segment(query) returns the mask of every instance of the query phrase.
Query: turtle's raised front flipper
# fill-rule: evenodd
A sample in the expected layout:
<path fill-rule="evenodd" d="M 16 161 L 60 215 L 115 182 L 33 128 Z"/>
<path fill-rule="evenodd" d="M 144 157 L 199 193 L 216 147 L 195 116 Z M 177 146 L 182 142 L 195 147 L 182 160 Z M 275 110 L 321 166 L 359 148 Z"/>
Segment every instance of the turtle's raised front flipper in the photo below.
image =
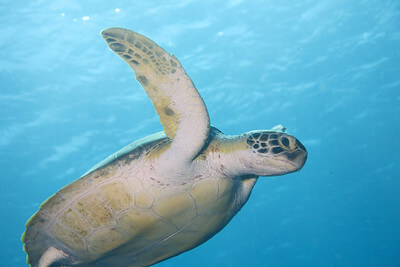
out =
<path fill-rule="evenodd" d="M 190 79 L 186 74 L 179 61 L 152 41 L 144 36 L 126 29 L 118 28 L 109 28 L 102 31 L 102 35 L 109 47 L 125 61 L 129 64 L 136 74 L 136 78 L 142 85 L 153 104 L 163 127 L 166 135 L 173 140 L 170 148 L 165 152 L 168 156 L 177 153 L 184 162 L 191 161 L 199 153 L 206 141 L 209 133 L 210 124 L 207 109 L 201 97 Z"/>

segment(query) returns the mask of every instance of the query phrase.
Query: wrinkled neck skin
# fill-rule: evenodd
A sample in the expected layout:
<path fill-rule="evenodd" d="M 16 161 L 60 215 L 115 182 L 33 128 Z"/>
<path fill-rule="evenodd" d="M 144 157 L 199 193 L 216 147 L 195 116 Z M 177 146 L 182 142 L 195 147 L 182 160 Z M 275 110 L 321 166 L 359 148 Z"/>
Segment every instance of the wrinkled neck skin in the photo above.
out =
<path fill-rule="evenodd" d="M 229 180 L 233 185 L 234 190 L 232 193 L 235 195 L 232 206 L 232 214 L 236 214 L 247 201 L 258 178 L 258 175 L 254 175 L 247 166 L 248 159 L 246 158 L 246 154 L 252 154 L 246 143 L 247 138 L 246 134 L 235 136 L 226 136 L 221 134 L 219 135 L 214 135 L 195 159 L 186 165 L 177 167 L 174 163 L 174 157 L 158 161 L 156 159 L 152 164 L 151 172 L 158 172 L 153 176 L 163 180 L 154 181 L 161 186 L 190 186 L 200 180 L 214 178 L 218 180 L 223 179 Z"/>
<path fill-rule="evenodd" d="M 235 215 L 247 201 L 256 182 L 257 182 L 258 176 L 253 174 L 247 166 L 247 161 L 246 154 L 249 153 L 248 147 L 246 142 L 247 138 L 246 134 L 235 136 L 229 136 L 221 135 L 215 136 L 205 149 L 194 161 L 194 166 L 199 165 L 201 170 L 208 169 L 210 172 L 210 176 L 221 177 L 230 180 L 236 185 L 238 197 L 235 199 L 234 210 Z"/>
<path fill-rule="evenodd" d="M 257 177 L 248 166 L 248 154 L 252 152 L 248 150 L 248 146 L 246 143 L 247 137 L 246 133 L 241 135 L 229 136 L 220 135 L 214 138 L 203 152 L 197 157 L 195 161 L 200 161 L 205 158 L 210 170 L 213 170 L 217 175 L 232 179 L 239 177 L 244 180 L 247 176 Z"/>
<path fill-rule="evenodd" d="M 159 172 L 164 174 L 158 177 L 164 177 L 174 184 L 176 179 L 180 181 L 184 179 L 189 181 L 201 175 L 220 177 L 224 177 L 227 179 L 234 179 L 237 177 L 244 179 L 248 176 L 259 178 L 253 171 L 251 167 L 251 160 L 253 156 L 246 143 L 248 134 L 230 136 L 226 136 L 221 134 L 213 137 L 196 157 L 193 161 L 187 162 L 186 164 L 177 166 L 174 161 L 174 157 L 164 157 L 160 160 L 156 157 L 154 164 L 153 170 L 159 170 Z M 173 173 L 174 177 L 168 175 Z"/>
<path fill-rule="evenodd" d="M 226 136 L 221 134 L 214 137 L 192 163 L 191 170 L 192 172 L 197 174 L 197 176 L 206 174 L 209 177 L 216 177 L 229 180 L 234 184 L 237 197 L 235 197 L 233 207 L 233 214 L 236 214 L 247 201 L 256 182 L 259 176 L 252 174 L 246 165 L 246 159 L 245 155 L 249 152 L 248 147 L 246 142 L 247 138 L 246 134 L 235 136 Z"/>
<path fill-rule="evenodd" d="M 252 181 L 253 186 L 258 176 L 249 167 L 249 161 L 251 161 L 252 152 L 248 148 L 246 142 L 248 135 L 246 134 L 231 136 L 226 136 L 222 134 L 218 134 L 213 136 L 194 160 L 184 165 L 176 166 L 176 162 L 174 162 L 174 157 L 165 157 L 161 159 L 157 157 L 153 158 L 151 171 L 155 173 L 154 177 L 161 178 L 159 184 L 177 185 L 190 183 L 194 180 L 209 177 L 218 177 L 226 179 L 246 181 L 247 182 Z M 247 183 L 249 187 L 251 183 Z"/>

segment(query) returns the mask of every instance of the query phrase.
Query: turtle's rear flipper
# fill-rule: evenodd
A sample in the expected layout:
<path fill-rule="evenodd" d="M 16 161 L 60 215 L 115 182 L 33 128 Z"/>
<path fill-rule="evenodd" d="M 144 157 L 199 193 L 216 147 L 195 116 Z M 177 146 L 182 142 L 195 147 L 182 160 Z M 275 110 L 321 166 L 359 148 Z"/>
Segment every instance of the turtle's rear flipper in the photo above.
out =
<path fill-rule="evenodd" d="M 70 265 L 78 263 L 74 257 L 68 254 L 61 250 L 57 249 L 53 247 L 49 247 L 43 254 L 41 257 L 37 266 L 39 267 L 60 266 L 70 266 Z"/>

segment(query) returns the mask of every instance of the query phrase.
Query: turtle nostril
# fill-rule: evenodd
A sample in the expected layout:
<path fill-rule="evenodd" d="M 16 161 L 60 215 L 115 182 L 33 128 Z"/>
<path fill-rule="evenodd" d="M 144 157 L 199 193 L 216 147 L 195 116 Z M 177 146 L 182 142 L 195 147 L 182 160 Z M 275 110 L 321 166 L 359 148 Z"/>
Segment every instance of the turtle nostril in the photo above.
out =
<path fill-rule="evenodd" d="M 289 148 L 289 143 L 290 145 L 289 139 L 286 137 L 282 137 L 281 140 L 283 146 L 287 148 Z"/>

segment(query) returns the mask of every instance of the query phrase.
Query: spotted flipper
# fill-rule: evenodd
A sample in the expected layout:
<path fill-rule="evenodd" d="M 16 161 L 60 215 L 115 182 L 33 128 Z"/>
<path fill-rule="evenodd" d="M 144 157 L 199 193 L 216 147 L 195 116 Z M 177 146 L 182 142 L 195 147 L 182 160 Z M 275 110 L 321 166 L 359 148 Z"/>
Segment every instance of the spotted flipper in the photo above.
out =
<path fill-rule="evenodd" d="M 168 53 L 152 41 L 144 36 L 126 29 L 118 28 L 109 28 L 102 31 L 102 35 L 109 47 L 127 63 L 134 71 L 137 79 L 142 85 L 153 104 L 166 134 L 169 138 L 173 140 L 170 148 L 164 153 L 168 156 L 173 155 L 178 155 L 183 162 L 190 162 L 197 155 L 204 145 L 208 137 L 210 125 L 208 113 L 205 105 L 201 97 L 190 79 L 176 57 Z"/>

